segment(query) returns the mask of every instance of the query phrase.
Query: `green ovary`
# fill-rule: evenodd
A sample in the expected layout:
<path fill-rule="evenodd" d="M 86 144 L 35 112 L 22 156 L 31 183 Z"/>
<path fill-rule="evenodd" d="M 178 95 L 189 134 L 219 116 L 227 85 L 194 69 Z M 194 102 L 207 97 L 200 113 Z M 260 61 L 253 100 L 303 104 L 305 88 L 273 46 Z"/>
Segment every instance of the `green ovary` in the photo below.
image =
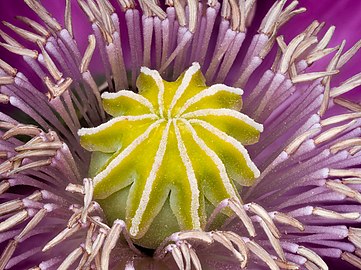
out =
<path fill-rule="evenodd" d="M 203 230 L 210 214 L 222 200 L 239 196 L 235 186 L 249 186 L 260 173 L 249 157 L 243 145 L 255 143 L 263 127 L 238 111 L 241 106 L 241 90 L 221 85 L 206 86 L 198 64 L 194 64 L 174 82 L 165 82 L 157 72 L 143 67 L 137 81 L 138 94 L 124 90 L 114 93 L 106 93 L 102 95 L 104 108 L 106 112 L 114 117 L 106 123 L 94 128 L 85 128 L 78 131 L 82 146 L 93 153 L 89 172 L 95 184 L 94 197 L 101 205 L 110 226 L 115 219 L 125 220 L 133 242 L 147 248 L 156 248 L 168 235 L 181 230 Z"/>

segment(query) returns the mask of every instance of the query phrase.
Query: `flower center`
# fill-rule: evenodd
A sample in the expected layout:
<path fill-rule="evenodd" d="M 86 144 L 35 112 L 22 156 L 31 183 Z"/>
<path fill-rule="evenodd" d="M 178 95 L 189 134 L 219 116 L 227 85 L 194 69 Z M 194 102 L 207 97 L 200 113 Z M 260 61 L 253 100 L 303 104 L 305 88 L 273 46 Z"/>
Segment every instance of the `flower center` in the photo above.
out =
<path fill-rule="evenodd" d="M 239 199 L 238 189 L 242 186 L 249 186 L 260 173 L 252 161 L 243 145 L 255 143 L 258 139 L 262 126 L 240 112 L 242 90 L 219 84 L 207 87 L 199 65 L 195 63 L 174 82 L 164 81 L 158 72 L 143 67 L 137 81 L 138 94 L 124 90 L 114 93 L 106 93 L 102 94 L 104 110 L 115 118 L 97 127 L 78 130 L 82 146 L 92 152 L 92 156 L 90 173 L 94 183 L 94 196 L 102 206 L 109 223 L 119 218 L 125 220 L 130 234 L 134 242 L 144 247 L 153 248 L 173 232 L 181 230 L 203 230 L 212 212 L 222 200 L 229 198 Z"/>

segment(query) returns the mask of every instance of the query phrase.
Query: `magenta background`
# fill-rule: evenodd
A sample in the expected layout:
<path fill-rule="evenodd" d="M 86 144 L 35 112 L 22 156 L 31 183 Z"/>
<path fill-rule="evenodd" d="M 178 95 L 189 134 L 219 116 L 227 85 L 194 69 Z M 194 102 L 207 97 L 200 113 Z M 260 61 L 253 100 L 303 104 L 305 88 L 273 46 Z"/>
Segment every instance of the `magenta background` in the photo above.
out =
<path fill-rule="evenodd" d="M 285 34 L 287 41 L 290 37 L 294 37 L 315 19 L 326 22 L 326 27 L 336 25 L 336 31 L 334 37 L 331 42 L 330 46 L 334 46 L 340 43 L 343 39 L 347 39 L 346 48 L 350 47 L 361 38 L 361 0 L 300 0 L 300 6 L 305 6 L 308 10 L 305 14 L 299 15 L 284 27 L 282 28 L 281 33 Z M 0 14 L 1 20 L 5 20 L 21 26 L 14 18 L 17 15 L 27 16 L 33 19 L 38 20 L 37 16 L 23 3 L 23 0 L 0 0 Z M 87 19 L 80 10 L 75 0 L 72 1 L 75 37 L 83 53 L 88 43 L 87 37 L 90 32 L 90 25 Z M 360 56 L 359 52 L 342 71 L 341 75 L 334 80 L 336 84 L 361 71 Z M 61 23 L 63 22 L 64 6 L 65 0 L 43 0 L 42 2 L 57 19 Z M 22 71 L 27 70 L 25 73 L 29 72 L 20 57 L 11 54 L 2 48 L 0 48 L 0 58 Z M 267 0 L 259 0 L 256 16 L 256 23 L 258 23 L 270 6 L 275 1 Z M 357 269 L 347 264 L 339 266 L 337 262 L 330 261 L 330 269 L 333 270 L 341 269 L 346 270 Z M 360 102 L 360 87 L 347 94 L 348 97 Z M 92 67 L 99 67 L 99 61 L 92 61 Z M 4 26 L 0 26 L 1 29 L 8 33 L 12 33 Z M 24 42 L 29 48 L 33 45 Z M 22 39 L 17 37 L 18 41 L 23 42 Z"/>

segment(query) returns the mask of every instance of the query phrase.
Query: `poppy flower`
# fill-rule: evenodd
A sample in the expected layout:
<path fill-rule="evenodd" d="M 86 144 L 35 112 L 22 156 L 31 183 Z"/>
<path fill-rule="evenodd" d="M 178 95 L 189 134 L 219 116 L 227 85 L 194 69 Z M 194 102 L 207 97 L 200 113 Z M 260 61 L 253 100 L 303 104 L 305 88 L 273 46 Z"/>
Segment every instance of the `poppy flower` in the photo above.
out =
<path fill-rule="evenodd" d="M 345 17 L 360 5 L 352 1 L 315 3 L 311 1 L 261 1 L 251 0 L 203 1 L 105 0 L 49 1 L 26 0 L 1 3 L 2 11 L 0 78 L 0 269 L 322 269 L 361 269 L 361 170 L 360 107 L 357 90 L 361 83 L 356 56 L 361 44 L 356 38 L 358 20 Z"/>

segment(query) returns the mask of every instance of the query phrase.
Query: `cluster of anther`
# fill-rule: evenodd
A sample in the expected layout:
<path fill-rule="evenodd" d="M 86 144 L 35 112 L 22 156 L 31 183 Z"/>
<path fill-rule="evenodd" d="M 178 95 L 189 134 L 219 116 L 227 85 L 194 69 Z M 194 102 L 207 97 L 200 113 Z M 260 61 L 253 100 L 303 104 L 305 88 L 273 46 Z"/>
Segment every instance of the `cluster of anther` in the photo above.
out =
<path fill-rule="evenodd" d="M 0 42 L 0 46 L 17 55 L 22 56 L 24 60 L 35 72 L 43 82 L 48 91 L 47 96 L 48 100 L 42 98 L 40 93 L 34 93 L 34 86 L 29 83 L 24 75 L 4 61 L 0 60 L 0 68 L 4 71 L 0 78 L 0 85 L 11 85 L 18 88 L 25 88 L 26 95 L 32 100 L 38 99 L 42 105 L 49 106 L 59 113 L 64 119 L 69 128 L 76 130 L 80 128 L 80 124 L 76 112 L 79 111 L 83 116 L 85 121 L 90 125 L 94 122 L 99 122 L 105 120 L 105 115 L 101 105 L 99 90 L 95 81 L 88 68 L 92 56 L 96 47 L 96 40 L 94 35 L 89 35 L 89 44 L 83 56 L 81 54 L 73 37 L 71 18 L 70 0 L 66 1 L 65 21 L 66 29 L 63 29 L 61 26 L 38 1 L 32 0 L 25 0 L 25 3 L 45 22 L 46 28 L 37 22 L 26 17 L 17 16 L 16 18 L 31 29 L 30 31 L 7 22 L 2 23 L 19 36 L 37 45 L 40 51 L 26 48 L 12 37 L 0 29 L 0 35 L 6 43 Z M 22 100 L 12 91 L 13 87 L 1 89 L 0 99 L 0 103 L 9 103 L 17 108 Z M 81 87 L 78 83 L 73 84 L 75 78 L 77 81 L 83 80 L 84 83 Z M 56 125 L 55 121 L 50 121 L 50 125 Z M 44 129 L 48 126 L 40 122 Z M 92 102 L 84 102 L 85 99 Z M 84 92 L 83 87 L 88 90 Z"/>
<path fill-rule="evenodd" d="M 316 158 L 334 157 L 337 163 L 321 163 L 314 175 L 318 179 L 316 187 L 313 187 L 299 195 L 294 197 L 294 202 L 290 201 L 282 202 L 279 206 L 280 209 L 286 209 L 297 202 L 300 206 L 286 214 L 292 217 L 295 217 L 302 222 L 305 219 L 312 216 L 313 221 L 336 220 L 347 220 L 354 224 L 359 223 L 361 216 L 360 212 L 354 207 L 355 211 L 346 210 L 340 207 L 324 204 L 320 204 L 318 200 L 318 195 L 335 200 L 349 200 L 361 203 L 361 194 L 358 187 L 361 182 L 360 169 L 352 167 L 359 164 L 359 155 L 360 147 L 358 138 L 349 137 L 349 135 L 359 131 L 358 124 L 353 119 L 360 117 L 360 112 L 359 105 L 350 101 L 343 99 L 335 99 L 336 102 L 354 112 L 329 117 L 324 119 L 319 122 L 320 125 L 315 126 L 296 137 L 263 172 L 252 189 L 263 188 L 259 184 L 264 179 L 268 177 L 275 177 L 271 174 L 284 166 L 292 166 L 292 162 L 289 157 L 295 157 L 297 163 L 297 158 L 308 153 L 310 148 L 319 147 L 320 151 Z M 361 266 L 360 254 L 358 250 L 361 246 L 360 244 L 361 236 L 359 229 L 343 226 L 329 226 L 326 231 L 321 232 L 330 235 L 327 237 L 336 237 L 342 241 L 347 238 L 350 243 L 344 242 L 342 243 L 349 248 L 344 251 L 340 250 L 334 251 L 344 260 L 358 267 Z M 294 188 L 298 188 L 296 183 L 274 194 L 267 198 L 273 200 L 273 196 L 279 196 L 290 191 Z M 322 266 L 317 263 L 319 269 L 327 269 L 326 266 Z M 317 226 L 308 225 L 308 229 L 310 230 Z M 308 262 L 304 265 L 309 267 L 312 263 Z M 350 121 L 349 123 L 342 125 L 343 121 Z M 290 247 L 282 246 L 289 251 Z M 306 229 L 304 238 L 308 236 Z M 287 242 L 287 236 L 282 240 Z M 302 236 L 299 241 L 302 242 Z M 306 204 L 302 204 L 305 200 Z"/>
<path fill-rule="evenodd" d="M 271 69 L 267 71 L 249 98 L 245 102 L 245 107 L 251 108 L 255 102 L 260 105 L 254 113 L 250 111 L 249 115 L 259 121 L 274 120 L 268 127 L 275 139 L 269 138 L 258 143 L 258 149 L 262 149 L 276 140 L 283 131 L 291 128 L 294 123 L 291 119 L 284 123 L 285 116 L 290 119 L 300 111 L 306 115 L 313 111 L 318 112 L 309 117 L 307 122 L 295 133 L 295 138 L 285 144 L 286 146 L 265 169 L 245 197 L 251 193 L 257 199 L 257 191 L 266 192 L 264 188 L 268 178 L 277 178 L 277 172 L 293 166 L 292 157 L 299 161 L 306 155 L 305 163 L 320 159 L 327 161 L 309 171 L 314 179 L 320 179 L 314 182 L 317 186 L 308 190 L 311 184 L 306 182 L 295 183 L 269 197 L 270 201 L 300 187 L 307 187 L 307 190 L 292 200 L 278 205 L 281 210 L 295 204 L 303 205 L 288 213 L 301 221 L 310 216 L 314 217 L 313 221 L 331 220 L 347 220 L 353 223 L 358 223 L 360 219 L 360 212 L 351 207 L 346 211 L 343 207 L 321 204 L 317 199 L 317 194 L 322 194 L 323 198 L 331 198 L 336 201 L 348 199 L 360 202 L 360 192 L 357 186 L 360 182 L 360 170 L 354 167 L 359 164 L 360 141 L 357 137 L 359 132 L 360 105 L 345 99 L 339 96 L 361 85 L 360 73 L 345 81 L 338 86 L 331 87 L 331 79 L 355 54 L 361 47 L 360 41 L 344 52 L 345 41 L 333 48 L 327 48 L 336 27 L 331 26 L 318 41 L 317 35 L 325 24 L 314 21 L 307 29 L 295 38 L 287 45 L 283 42 L 283 37 L 278 37 L 279 52 Z M 311 85 L 306 89 L 302 97 L 313 97 L 306 102 L 295 102 L 286 110 L 282 112 L 284 118 L 277 119 L 277 114 L 270 117 L 270 113 L 284 100 L 291 97 L 295 90 L 294 83 L 319 80 L 319 84 Z M 358 245 L 352 228 L 344 227 L 339 234 L 342 239 L 348 238 L 352 244 L 341 242 L 350 248 L 342 253 L 342 248 L 338 249 L 336 255 L 360 268 L 361 262 L 357 250 L 351 253 Z M 325 71 L 308 73 L 306 69 L 316 61 L 336 51 Z M 346 108 L 349 112 L 322 119 L 330 103 Z M 327 233 L 331 235 L 336 234 L 337 226 L 332 226 Z M 288 171 L 285 177 L 292 177 L 296 172 Z M 261 90 L 267 87 L 266 95 L 262 95 Z M 307 156 L 312 150 L 316 150 L 312 156 Z M 283 130 L 279 130 L 280 123 L 284 125 Z M 282 181 L 282 176 L 275 184 Z M 352 237 L 348 236 L 352 230 Z M 324 245 L 328 246 L 325 240 Z"/>
<path fill-rule="evenodd" d="M 300 231 L 304 231 L 303 225 L 296 219 L 289 215 L 279 212 L 268 212 L 262 207 L 256 203 L 242 204 L 238 200 L 230 199 L 226 199 L 220 203 L 219 207 L 214 211 L 208 222 L 208 226 L 212 223 L 213 219 L 218 214 L 225 208 L 231 209 L 241 221 L 250 236 L 248 237 L 240 235 L 231 231 L 186 231 L 174 233 L 163 242 L 155 252 L 155 258 L 163 258 L 167 253 L 171 253 L 180 270 L 188 269 L 192 265 L 197 269 L 201 269 L 201 264 L 196 252 L 192 247 L 192 243 L 197 246 L 198 252 L 202 249 L 198 246 L 202 244 L 207 246 L 216 243 L 220 244 L 230 252 L 239 262 L 240 268 L 245 269 L 248 265 L 251 253 L 268 265 L 270 269 L 277 269 L 281 268 L 292 269 L 299 266 L 287 260 L 280 241 L 281 234 L 274 222 L 293 227 Z M 326 265 L 321 258 L 305 247 L 297 246 L 293 253 L 298 254 L 313 262 L 321 268 Z M 257 243 L 256 236 L 256 229 L 254 223 L 261 227 L 278 257 L 273 256 L 270 252 Z"/>
<path fill-rule="evenodd" d="M 48 76 L 44 76 L 44 82 L 49 90 L 48 97 L 51 99 L 59 96 L 70 86 L 73 81 L 70 77 L 64 78 L 62 73 L 59 70 L 44 47 L 46 44 L 50 34 L 47 30 L 37 23 L 29 19 L 22 17 L 18 19 L 33 28 L 38 33 L 34 33 L 16 26 L 8 22 L 4 22 L 4 25 L 11 29 L 20 36 L 32 42 L 36 43 L 41 51 L 41 55 L 37 50 L 31 50 L 26 48 L 2 31 L 0 33 L 6 43 L 0 43 L 1 46 L 10 51 L 28 58 L 29 63 L 34 61 L 34 59 L 44 63 L 50 74 L 51 78 Z M 2 84 L 8 84 L 14 81 L 15 74 L 12 72 L 11 76 L 6 76 L 2 78 Z M 28 4 L 34 8 L 45 13 L 44 9 L 40 4 L 35 1 L 28 1 Z M 3 62 L 1 66 L 8 68 L 5 70 L 11 70 L 11 67 L 8 66 Z"/>
<path fill-rule="evenodd" d="M 46 192 L 37 191 L 32 194 L 22 199 L 11 200 L 4 203 L 0 204 L 0 216 L 2 220 L 0 223 L 0 233 L 9 232 L 9 240 L 2 252 L 0 258 L 0 269 L 5 269 L 5 267 L 11 267 L 18 263 L 18 258 L 12 258 L 18 245 L 29 237 L 31 237 L 32 230 L 41 222 L 48 213 L 52 211 L 52 206 L 40 203 L 40 201 L 50 195 Z M 11 187 L 11 183 L 5 180 L 0 183 L 0 194 L 2 194 Z M 30 219 L 30 221 L 22 228 L 18 229 L 18 225 Z"/>
<path fill-rule="evenodd" d="M 6 192 L 10 195 L 17 192 L 17 185 L 31 185 L 40 189 L 29 195 L 18 195 L 16 199 L 6 201 L 0 205 L 0 232 L 8 232 L 8 237 L 1 241 L 10 239 L 2 251 L 0 258 L 0 269 L 15 266 L 23 260 L 23 256 L 13 256 L 17 248 L 22 242 L 39 233 L 54 235 L 51 227 L 44 229 L 39 228 L 39 224 L 46 222 L 52 223 L 51 218 L 65 212 L 61 209 L 75 198 L 64 193 L 60 198 L 57 194 L 62 194 L 61 190 L 53 189 L 54 184 L 62 186 L 66 178 L 60 174 L 64 172 L 67 177 L 72 176 L 71 180 L 76 181 L 80 176 L 69 151 L 66 145 L 60 141 L 56 133 L 52 132 L 45 133 L 39 128 L 29 125 L 23 125 L 7 122 L 1 122 L 1 129 L 6 130 L 1 134 L 4 141 L 8 140 L 8 147 L 14 151 L 6 151 L 6 147 L 2 149 L 1 158 L 6 160 L 0 164 L 0 177 L 5 178 L 0 184 L 0 195 Z M 66 229 L 61 232 L 43 247 L 42 252 L 46 252 L 72 235 L 76 240 L 79 236 L 87 240 L 81 246 L 69 254 L 65 260 L 61 262 L 57 259 L 52 259 L 42 262 L 36 269 L 47 269 L 59 263 L 61 269 L 70 267 L 79 256 L 84 255 L 79 263 L 79 268 L 94 265 L 95 257 L 99 258 L 99 251 L 102 246 L 102 259 L 97 262 L 107 265 L 100 269 L 107 269 L 110 252 L 119 238 L 119 233 L 124 226 L 122 222 L 115 222 L 113 229 L 102 223 L 102 219 L 96 215 L 101 214 L 96 203 L 92 201 L 93 188 L 91 179 L 84 179 L 84 185 L 69 184 L 66 190 L 73 193 L 80 193 L 84 198 L 83 207 L 76 204 L 69 205 L 69 210 L 75 212 L 69 218 Z M 19 136 L 32 137 L 24 143 L 16 138 Z M 38 247 L 29 250 L 29 255 L 39 252 Z M 43 181 L 38 181 L 32 176 L 43 176 Z M 87 228 L 86 238 L 82 236 L 82 231 Z M 49 192 L 52 188 L 55 193 Z M 109 238 L 105 237 L 109 233 Z M 57 171 L 61 168 L 62 172 Z"/>
<path fill-rule="evenodd" d="M 155 252 L 154 257 L 161 260 L 167 253 L 171 253 L 180 270 L 188 269 L 192 265 L 197 269 L 202 269 L 201 263 L 197 253 L 203 249 L 199 245 L 206 247 L 215 243 L 219 243 L 232 253 L 239 262 L 241 269 L 246 268 L 249 262 L 251 252 L 272 269 L 288 268 L 292 269 L 299 266 L 286 259 L 280 240 L 281 234 L 274 222 L 304 231 L 304 227 L 298 220 L 289 215 L 278 212 L 268 212 L 260 206 L 254 203 L 244 205 L 234 199 L 225 199 L 215 211 L 208 222 L 208 226 L 212 224 L 213 218 L 226 208 L 231 209 L 242 222 L 251 238 L 241 236 L 231 231 L 184 231 L 175 233 L 165 239 Z M 84 179 L 83 185 L 69 184 L 66 189 L 68 192 L 80 194 L 83 198 L 83 206 L 73 205 L 69 208 L 74 212 L 67 223 L 67 227 L 44 246 L 43 253 L 71 237 L 75 238 L 85 233 L 84 241 L 75 250 L 71 251 L 59 267 L 69 268 L 78 260 L 78 268 L 93 266 L 97 269 L 108 269 L 111 252 L 119 246 L 119 239 L 122 234 L 134 253 L 142 256 L 141 252 L 133 245 L 125 224 L 122 220 L 115 220 L 111 228 L 105 224 L 100 216 L 95 215 L 98 211 L 96 202 L 92 201 L 93 187 L 91 179 Z M 311 264 L 315 264 L 321 269 L 327 269 L 326 265 L 318 255 L 303 246 L 294 245 L 293 250 L 287 251 L 304 257 Z M 277 259 L 255 241 L 256 231 L 255 222 L 263 229 L 278 257 Z M 197 252 L 192 246 L 197 245 Z M 254 214 L 250 217 L 247 212 Z"/>
<path fill-rule="evenodd" d="M 55 211 L 62 200 L 56 195 L 46 190 L 47 184 L 45 181 L 41 182 L 32 178 L 33 175 L 40 175 L 44 173 L 44 169 L 50 165 L 64 145 L 59 139 L 56 133 L 51 131 L 46 133 L 37 127 L 30 125 L 17 124 L 15 120 L 8 122 L 4 121 L 0 123 L 2 141 L 1 154 L 0 174 L 1 178 L 0 189 L 0 195 L 16 196 L 16 198 L 8 200 L 0 204 L 0 232 L 9 232 L 8 238 L 2 238 L 2 241 L 9 240 L 7 244 L 2 251 L 0 258 L 0 269 L 7 267 L 12 267 L 22 261 L 21 257 L 13 256 L 18 246 L 24 241 L 35 234 L 36 236 L 37 227 L 48 215 L 48 213 Z M 25 195 L 17 194 L 19 191 L 18 186 L 31 185 L 38 188 L 34 191 Z M 28 253 L 35 252 L 36 248 L 30 251 Z M 21 193 L 27 190 L 20 190 Z M 45 169 L 46 173 L 50 171 Z M 27 141 L 23 142 L 26 137 Z"/>
<path fill-rule="evenodd" d="M 64 145 L 59 139 L 56 133 L 51 131 L 47 133 L 43 132 L 40 128 L 30 125 L 16 124 L 8 122 L 0 122 L 0 128 L 6 130 L 2 136 L 2 140 L 8 140 L 17 136 L 29 136 L 33 138 L 24 144 L 18 145 L 13 148 L 14 152 L 10 151 L 1 151 L 1 158 L 6 160 L 0 164 L 0 174 L 7 177 L 25 170 L 45 166 L 51 164 L 51 159 L 56 155 L 58 150 Z"/>
<path fill-rule="evenodd" d="M 114 249 L 125 226 L 124 222 L 116 220 L 111 228 L 103 222 L 101 210 L 96 202 L 92 201 L 93 187 L 91 179 L 84 178 L 83 185 L 75 184 L 70 184 L 66 187 L 66 191 L 80 195 L 83 199 L 83 205 L 72 204 L 69 208 L 74 213 L 68 220 L 66 228 L 59 233 L 43 247 L 42 251 L 46 252 L 69 238 L 78 239 L 76 238 L 84 239 L 84 241 L 80 241 L 79 246 L 69 252 L 65 259 L 59 265 L 58 269 L 67 269 L 72 266 L 75 262 L 78 262 L 77 269 L 86 269 L 89 267 L 96 267 L 96 269 L 108 269 L 109 265 L 110 253 Z M 131 247 L 136 251 L 126 233 L 125 238 Z"/>

